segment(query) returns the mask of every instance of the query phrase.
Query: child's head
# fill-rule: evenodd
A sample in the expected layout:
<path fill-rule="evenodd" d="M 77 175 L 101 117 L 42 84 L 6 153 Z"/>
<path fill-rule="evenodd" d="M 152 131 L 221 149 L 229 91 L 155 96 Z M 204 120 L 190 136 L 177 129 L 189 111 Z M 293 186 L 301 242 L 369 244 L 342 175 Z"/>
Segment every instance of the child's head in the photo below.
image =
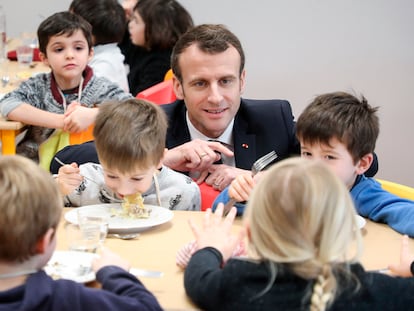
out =
<path fill-rule="evenodd" d="M 316 97 L 305 109 L 299 117 L 297 121 L 297 135 L 301 145 L 301 156 L 324 160 L 334 169 L 348 186 L 352 186 L 356 176 L 364 173 L 371 165 L 376 142 L 379 132 L 379 120 L 377 114 L 377 109 L 370 106 L 363 96 L 361 100 L 350 94 L 342 92 L 337 92 L 320 95 Z"/>
<path fill-rule="evenodd" d="M 121 102 L 111 102 L 100 105 L 94 128 L 94 134 L 96 147 L 99 159 L 105 172 L 105 178 L 106 184 L 121 196 L 133 194 L 137 192 L 145 192 L 150 187 L 153 174 L 160 165 L 164 154 L 167 125 L 167 119 L 165 113 L 159 106 L 141 99 L 132 98 Z M 131 181 L 129 189 L 121 189 L 120 180 L 127 176 Z M 113 178 L 117 177 L 118 181 Z"/>
<path fill-rule="evenodd" d="M 191 16 L 187 10 L 179 3 L 175 0 L 139 0 L 134 8 L 132 16 L 129 23 L 129 30 L 133 44 L 144 47 L 150 50 L 163 50 L 172 49 L 181 34 L 185 32 L 193 26 L 193 21 Z"/>
<path fill-rule="evenodd" d="M 91 28 L 90 24 L 80 16 L 69 12 L 61 12 L 52 15 L 41 23 L 38 29 L 40 56 L 44 64 L 50 67 L 57 82 L 62 89 L 73 88 L 73 86 L 79 84 L 83 73 L 93 55 Z"/>
<path fill-rule="evenodd" d="M 92 30 L 91 26 L 88 22 L 78 15 L 66 11 L 64 12 L 59 12 L 52 15 L 46 19 L 39 25 L 37 33 L 38 37 L 39 45 L 39 50 L 47 56 L 47 49 L 49 42 L 52 37 L 59 36 L 64 36 L 68 37 L 72 36 L 75 32 L 80 31 L 82 32 L 83 36 L 86 41 L 88 50 L 91 50 L 93 45 L 92 42 Z"/>
<path fill-rule="evenodd" d="M 73 0 L 69 8 L 70 11 L 81 16 L 92 25 L 93 43 L 96 45 L 114 43 L 119 43 L 123 38 L 126 28 L 126 18 L 125 13 L 121 5 L 117 1 L 111 0 Z"/>
<path fill-rule="evenodd" d="M 279 162 L 272 166 L 262 177 L 253 191 L 245 213 L 245 221 L 248 228 L 251 250 L 259 259 L 283 265 L 305 279 L 316 279 L 321 275 L 327 282 L 327 286 L 324 290 L 334 293 L 336 285 L 333 273 L 336 264 L 340 265 L 349 260 L 351 243 L 357 242 L 357 251 L 361 246 L 361 237 L 357 226 L 355 209 L 348 191 L 344 185 L 328 167 L 319 161 L 312 161 L 301 158 L 291 158 Z"/>
<path fill-rule="evenodd" d="M 63 203 L 56 184 L 52 177 L 45 171 L 32 161 L 26 158 L 17 156 L 4 156 L 0 157 L 0 189 L 1 193 L 0 200 L 0 261 L 7 262 L 23 262 L 40 253 L 45 252 L 39 242 L 51 228 L 55 230 L 60 220 Z M 51 244 L 48 255 L 51 255 L 55 244 L 51 240 Z M 51 239 L 54 240 L 54 232 L 51 232 Z"/>

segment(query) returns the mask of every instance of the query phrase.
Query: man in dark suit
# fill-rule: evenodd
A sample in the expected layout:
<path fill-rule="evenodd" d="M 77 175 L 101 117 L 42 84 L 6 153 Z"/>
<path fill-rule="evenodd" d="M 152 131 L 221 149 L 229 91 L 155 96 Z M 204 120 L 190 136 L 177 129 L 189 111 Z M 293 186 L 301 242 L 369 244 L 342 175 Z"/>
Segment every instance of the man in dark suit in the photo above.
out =
<path fill-rule="evenodd" d="M 245 58 L 241 43 L 235 35 L 222 25 L 199 25 L 183 35 L 177 43 L 173 51 L 171 63 L 174 75 L 173 82 L 175 92 L 179 100 L 174 103 L 162 106 L 166 112 L 169 122 L 166 144 L 168 149 L 163 160 L 164 164 L 176 170 L 188 173 L 200 182 L 204 181 L 218 190 L 222 190 L 239 174 L 250 169 L 254 161 L 259 157 L 273 150 L 277 152 L 279 160 L 299 151 L 299 145 L 296 139 L 292 112 L 288 101 L 270 100 L 253 100 L 241 99 L 245 81 L 245 72 L 244 68 Z M 93 143 L 88 143 L 77 146 L 69 146 L 56 155 L 65 163 L 76 162 L 80 164 L 86 161 L 97 161 Z M 52 161 L 51 172 L 57 172 L 59 165 L 56 161 Z M 224 163 L 219 165 L 217 161 Z"/>
<path fill-rule="evenodd" d="M 188 173 L 200 183 L 204 181 L 217 190 L 223 190 L 239 174 L 248 171 L 256 159 L 273 150 L 278 154 L 277 161 L 300 152 L 300 147 L 295 135 L 295 126 L 290 104 L 282 100 L 249 100 L 241 98 L 245 82 L 245 56 L 240 42 L 236 36 L 222 25 L 199 25 L 182 35 L 174 47 L 171 59 L 171 66 L 174 74 L 173 81 L 175 94 L 179 100 L 174 103 L 162 106 L 167 114 L 169 121 L 166 144 L 167 150 L 163 160 L 163 164 L 175 170 Z M 71 146 L 58 153 L 58 157 L 66 163 L 98 160 L 91 157 L 94 147 L 92 143 L 80 146 Z M 53 160 L 51 168 L 52 172 L 56 172 L 59 165 Z M 85 159 L 82 155 L 88 153 L 89 159 Z"/>

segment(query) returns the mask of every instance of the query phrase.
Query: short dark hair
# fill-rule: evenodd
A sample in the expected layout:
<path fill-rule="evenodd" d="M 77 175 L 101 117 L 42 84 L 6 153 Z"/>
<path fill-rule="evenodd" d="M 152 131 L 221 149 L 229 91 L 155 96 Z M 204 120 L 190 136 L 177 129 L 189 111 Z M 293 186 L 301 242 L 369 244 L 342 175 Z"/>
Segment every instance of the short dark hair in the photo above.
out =
<path fill-rule="evenodd" d="M 379 119 L 376 113 L 379 107 L 372 108 L 363 96 L 359 99 L 353 95 L 343 92 L 334 92 L 317 96 L 304 110 L 299 117 L 296 124 L 297 128 L 296 133 L 299 139 L 310 144 L 319 143 L 329 145 L 330 139 L 335 138 L 345 145 L 355 162 L 362 158 L 366 154 L 374 152 L 375 146 L 379 133 Z"/>
<path fill-rule="evenodd" d="M 91 24 L 92 28 L 92 32 L 94 39 L 94 45 L 114 43 L 118 43 L 121 42 L 125 33 L 127 22 L 124 10 L 120 4 L 115 0 L 73 0 L 69 8 L 70 11 L 81 16 Z"/>
<path fill-rule="evenodd" d="M 211 54 L 217 54 L 225 51 L 232 45 L 238 52 L 240 56 L 240 76 L 243 71 L 245 63 L 245 55 L 241 43 L 235 34 L 234 34 L 223 25 L 219 24 L 202 24 L 191 29 L 181 36 L 174 47 L 171 57 L 171 67 L 174 74 L 178 80 L 182 82 L 182 76 L 179 64 L 179 58 L 185 49 L 194 44 L 203 52 Z"/>
<path fill-rule="evenodd" d="M 52 36 L 65 35 L 71 36 L 76 30 L 81 30 L 84 35 L 90 50 L 92 47 L 92 28 L 90 24 L 84 19 L 80 16 L 66 11 L 63 12 L 59 12 L 52 15 L 45 19 L 39 26 L 37 32 L 39 44 L 39 51 L 47 55 L 46 51 L 47 45 L 49 41 Z"/>
<path fill-rule="evenodd" d="M 175 0 L 139 0 L 133 10 L 137 11 L 145 24 L 145 34 L 146 48 L 153 50 L 163 50 L 172 49 L 179 37 L 186 31 L 194 26 L 193 19 L 187 10 L 179 3 Z"/>

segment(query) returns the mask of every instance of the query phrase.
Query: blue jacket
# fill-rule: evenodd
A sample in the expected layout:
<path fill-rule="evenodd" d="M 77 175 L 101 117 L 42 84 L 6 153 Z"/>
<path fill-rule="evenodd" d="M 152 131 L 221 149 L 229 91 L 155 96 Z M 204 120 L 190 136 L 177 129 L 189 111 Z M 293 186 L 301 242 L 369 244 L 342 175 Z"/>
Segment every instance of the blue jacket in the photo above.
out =
<path fill-rule="evenodd" d="M 57 310 L 64 311 L 97 310 L 101 311 L 108 310 L 129 310 L 133 311 L 156 310 L 162 310 L 156 299 L 144 286 L 136 277 L 118 267 L 112 266 L 108 266 L 99 270 L 97 274 L 97 279 L 102 285 L 102 290 L 87 287 L 69 280 L 54 280 L 50 277 L 42 270 L 29 276 L 25 284 L 6 291 L 0 291 L 0 311 L 5 310 L 26 310 L 24 311 L 37 310 L 49 311 Z"/>

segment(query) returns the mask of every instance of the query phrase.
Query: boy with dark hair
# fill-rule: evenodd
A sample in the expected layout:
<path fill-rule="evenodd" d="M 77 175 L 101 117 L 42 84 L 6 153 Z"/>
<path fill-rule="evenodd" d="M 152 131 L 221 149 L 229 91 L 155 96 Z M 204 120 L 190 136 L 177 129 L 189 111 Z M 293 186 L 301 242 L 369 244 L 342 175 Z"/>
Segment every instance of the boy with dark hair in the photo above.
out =
<path fill-rule="evenodd" d="M 38 161 L 38 146 L 49 137 L 55 128 L 71 132 L 78 132 L 86 129 L 94 122 L 100 102 L 110 99 L 124 99 L 133 97 L 105 78 L 95 76 L 91 68 L 87 64 L 93 55 L 91 25 L 78 15 L 68 12 L 60 12 L 52 15 L 42 22 L 38 29 L 39 48 L 42 61 L 51 68 L 51 72 L 39 74 L 25 81 L 15 90 L 5 95 L 0 101 L 0 113 L 10 120 L 19 121 L 30 126 L 24 138 L 17 147 L 17 153 Z"/>
<path fill-rule="evenodd" d="M 92 68 L 95 75 L 105 77 L 117 84 L 126 91 L 129 92 L 126 68 L 124 64 L 124 56 L 117 44 L 123 40 L 123 35 L 127 29 L 126 24 L 126 17 L 122 6 L 115 0 L 73 0 L 69 8 L 70 11 L 81 16 L 91 24 L 92 28 L 92 34 L 94 54 L 89 64 Z"/>

